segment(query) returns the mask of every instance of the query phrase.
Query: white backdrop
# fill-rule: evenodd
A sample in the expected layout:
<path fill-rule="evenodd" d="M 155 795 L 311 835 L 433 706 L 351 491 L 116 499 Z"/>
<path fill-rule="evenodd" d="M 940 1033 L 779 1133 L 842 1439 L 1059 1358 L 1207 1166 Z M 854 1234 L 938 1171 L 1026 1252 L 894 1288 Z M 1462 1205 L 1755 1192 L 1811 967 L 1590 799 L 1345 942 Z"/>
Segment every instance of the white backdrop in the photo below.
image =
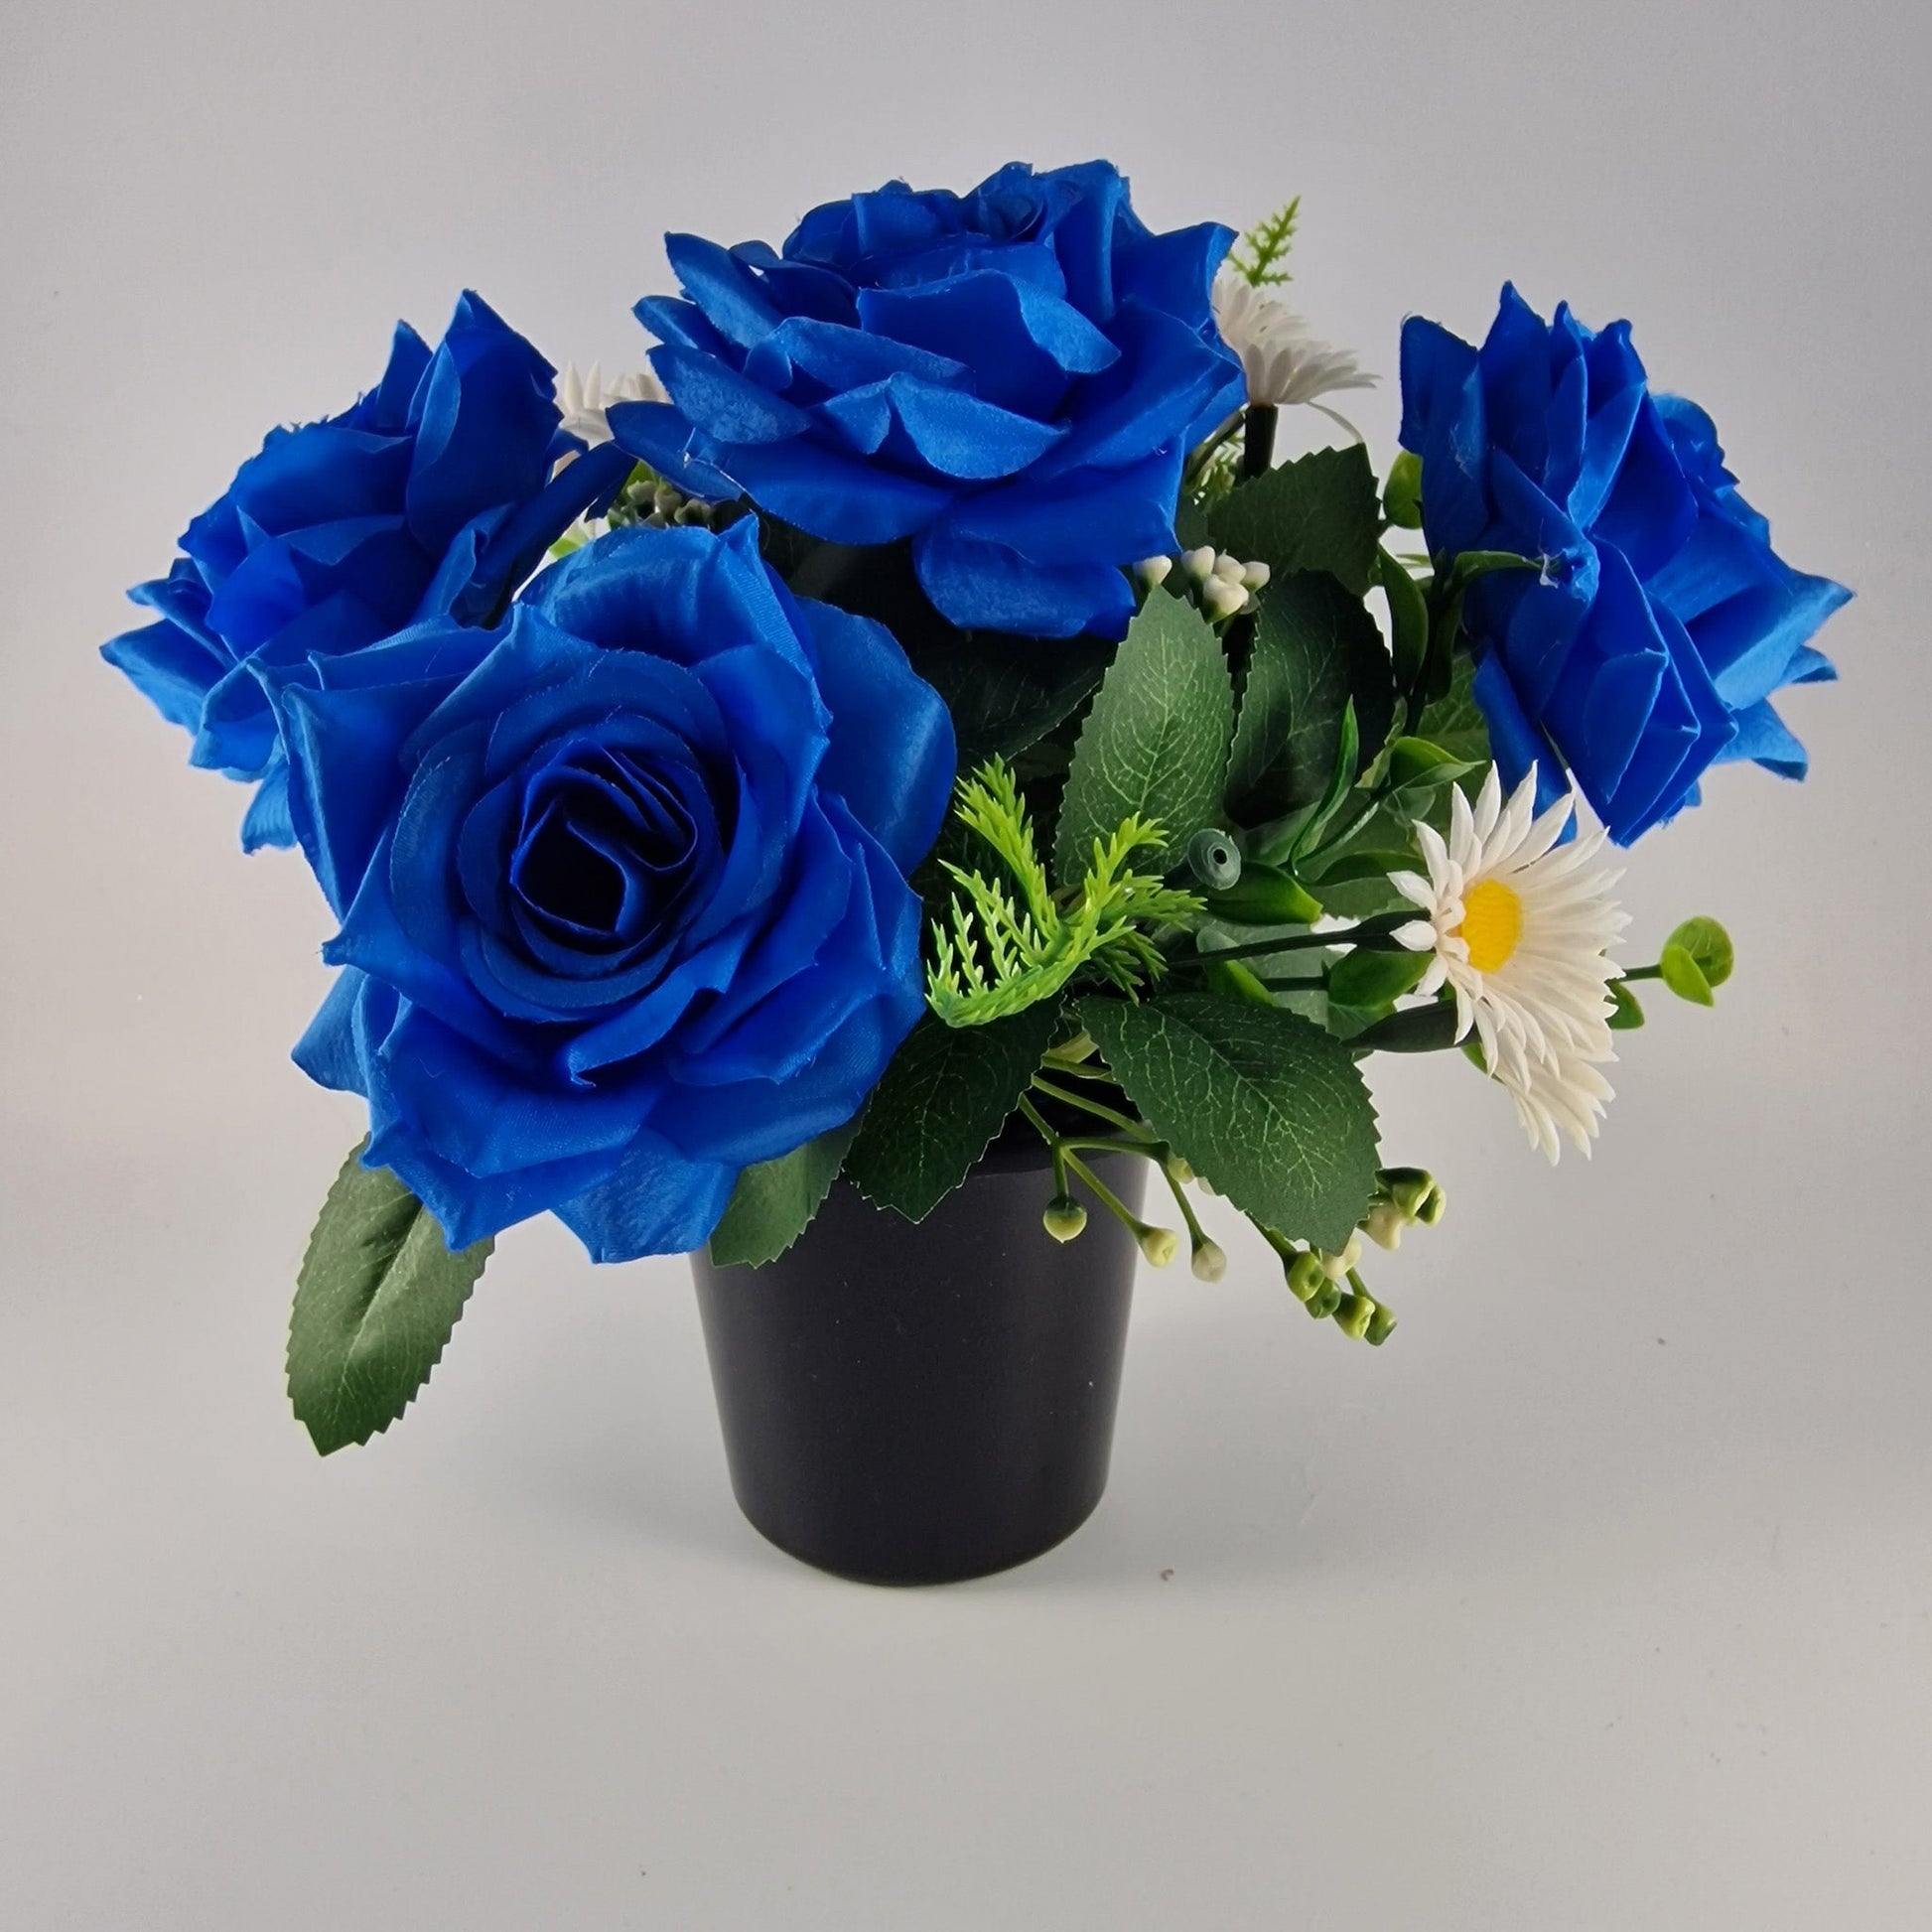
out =
<path fill-rule="evenodd" d="M 0 15 L 0 1922 L 24 1928 L 1023 1927 L 1427 1927 L 1427 1932 L 1923 1926 L 1932 1787 L 1932 1309 L 1918 1221 L 1927 1201 L 1926 641 L 1928 29 L 1907 0 L 1737 10 L 1619 0 L 1598 7 L 1000 0 L 950 13 L 860 0 L 696 6 L 10 0 Z M 661 230 L 778 239 L 807 205 L 898 174 L 962 188 L 1014 155 L 1051 164 L 1104 152 L 1130 171 L 1150 219 L 1247 221 L 1294 190 L 1307 197 L 1295 298 L 1390 380 L 1358 413 L 1387 460 L 1398 320 L 1413 307 L 1479 334 L 1504 276 L 1598 323 L 1628 313 L 1653 373 L 1706 403 L 1787 556 L 1862 593 L 1825 638 L 1845 677 L 1787 705 L 1816 761 L 1808 786 L 1726 770 L 1703 809 L 1632 855 L 1633 957 L 1694 910 L 1728 921 L 1741 962 L 1715 1015 L 1662 1001 L 1627 1049 L 1600 1152 L 1550 1174 L 1453 1055 L 1380 1078 L 1390 1153 L 1445 1175 L 1451 1217 L 1373 1274 L 1404 1325 L 1379 1354 L 1308 1322 L 1252 1243 L 1221 1286 L 1144 1277 L 1110 1497 L 1078 1539 L 1029 1570 L 944 1592 L 877 1592 L 815 1576 L 762 1546 L 731 1505 L 683 1263 L 594 1272 L 554 1223 L 509 1234 L 425 1400 L 387 1440 L 319 1463 L 281 1396 L 281 1324 L 307 1227 L 357 1120 L 285 1058 L 324 986 L 325 909 L 298 859 L 235 850 L 243 792 L 206 774 L 92 651 L 269 423 L 337 409 L 375 376 L 396 314 L 433 334 L 468 283 L 559 359 L 636 364 L 632 299 L 666 286 Z"/>

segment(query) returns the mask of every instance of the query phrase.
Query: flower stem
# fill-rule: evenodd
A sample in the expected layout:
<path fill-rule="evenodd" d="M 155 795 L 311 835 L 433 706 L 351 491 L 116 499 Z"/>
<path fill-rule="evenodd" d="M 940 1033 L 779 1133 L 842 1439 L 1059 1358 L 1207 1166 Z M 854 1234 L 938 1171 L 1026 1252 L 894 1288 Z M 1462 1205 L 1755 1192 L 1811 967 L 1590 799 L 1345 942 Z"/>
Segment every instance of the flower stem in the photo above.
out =
<path fill-rule="evenodd" d="M 1254 479 L 1266 474 L 1272 466 L 1278 418 L 1278 409 L 1271 405 L 1250 405 L 1246 411 L 1243 450 L 1239 474 L 1245 479 Z"/>
<path fill-rule="evenodd" d="M 1146 1124 L 1078 1093 L 1059 1088 L 1035 1074 L 1031 1083 L 1034 1089 L 1060 1103 L 1084 1112 L 1106 1121 L 1141 1141 L 1151 1141 L 1155 1138 Z M 1031 1102 L 1023 1103 L 1031 1107 Z"/>

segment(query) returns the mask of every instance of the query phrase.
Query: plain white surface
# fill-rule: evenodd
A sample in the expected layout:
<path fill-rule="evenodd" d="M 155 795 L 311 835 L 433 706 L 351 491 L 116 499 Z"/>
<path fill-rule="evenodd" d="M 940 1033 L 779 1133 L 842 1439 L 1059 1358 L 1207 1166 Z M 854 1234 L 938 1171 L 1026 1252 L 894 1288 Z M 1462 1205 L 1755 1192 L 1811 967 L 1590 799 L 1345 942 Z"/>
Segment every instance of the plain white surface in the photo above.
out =
<path fill-rule="evenodd" d="M 1928 1420 L 1926 867 L 1927 31 L 1917 6 L 1023 4 L 934 13 L 898 5 L 103 4 L 11 0 L 0 13 L 0 1923 L 10 1928 L 698 1928 L 1267 1927 L 1503 1932 L 1923 1927 L 1932 1917 L 1932 1420 Z M 375 376 L 395 314 L 433 333 L 469 282 L 559 359 L 635 365 L 630 300 L 663 287 L 662 229 L 777 239 L 806 205 L 897 174 L 963 187 L 1015 154 L 1050 164 L 1098 153 L 1126 166 L 1153 220 L 1249 219 L 1295 189 L 1308 198 L 1295 291 L 1320 329 L 1390 375 L 1405 307 L 1479 333 L 1504 276 L 1598 323 L 1628 312 L 1653 372 L 1708 404 L 1787 555 L 1862 592 L 1826 636 L 1846 681 L 1788 704 L 1816 759 L 1808 787 L 1727 771 L 1703 809 L 1632 856 L 1636 948 L 1700 909 L 1731 924 L 1742 964 L 1714 1016 L 1665 1003 L 1629 1046 L 1600 1153 L 1549 1174 L 1459 1060 L 1401 1065 L 1379 1079 L 1390 1153 L 1445 1174 L 1451 1218 L 1373 1273 L 1404 1324 L 1379 1354 L 1309 1323 L 1250 1245 L 1221 1287 L 1144 1279 L 1110 1496 L 1078 1539 L 1022 1573 L 941 1592 L 886 1593 L 818 1578 L 764 1547 L 731 1505 L 683 1264 L 594 1272 L 554 1223 L 508 1235 L 427 1398 L 388 1439 L 321 1463 L 287 1414 L 278 1378 L 285 1305 L 309 1221 L 357 1123 L 285 1059 L 322 988 L 326 913 L 298 859 L 237 854 L 242 791 L 184 768 L 184 746 L 92 654 L 270 421 L 336 409 Z M 1397 407 L 1390 382 L 1359 413 L 1385 461 Z"/>

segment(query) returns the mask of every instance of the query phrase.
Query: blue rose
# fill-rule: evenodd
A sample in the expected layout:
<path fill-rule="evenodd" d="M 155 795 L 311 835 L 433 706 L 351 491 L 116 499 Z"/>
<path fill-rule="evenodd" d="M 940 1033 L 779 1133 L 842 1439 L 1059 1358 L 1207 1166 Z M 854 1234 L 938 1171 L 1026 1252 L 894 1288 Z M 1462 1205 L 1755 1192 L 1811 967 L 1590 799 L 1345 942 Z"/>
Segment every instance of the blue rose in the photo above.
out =
<path fill-rule="evenodd" d="M 1045 636 L 1122 633 L 1135 606 L 1121 566 L 1174 548 L 1173 521 L 1185 451 L 1243 400 L 1241 366 L 1220 342 L 1211 319 L 1210 281 L 1233 236 L 1216 224 L 1153 234 L 1132 211 L 1126 183 L 1110 164 L 1098 162 L 1040 174 L 1010 164 L 966 197 L 897 184 L 811 210 L 777 253 L 759 241 L 727 248 L 691 235 L 669 235 L 666 248 L 687 300 L 646 298 L 635 312 L 663 344 L 650 357 L 672 403 L 622 405 L 610 416 L 617 439 L 678 486 L 711 498 L 742 494 L 815 538 L 876 546 L 909 538 L 918 579 L 931 602 L 953 624 Z"/>
<path fill-rule="evenodd" d="M 285 754 L 259 673 L 358 650 L 421 619 L 444 614 L 486 621 L 570 520 L 616 488 L 629 461 L 603 450 L 551 477 L 556 460 L 584 446 L 561 432 L 550 364 L 472 293 L 465 295 L 434 353 L 407 325 L 399 325 L 382 381 L 343 414 L 295 429 L 276 428 L 218 500 L 191 523 L 172 572 L 129 593 L 157 613 L 158 621 L 111 640 L 102 650 L 170 720 L 196 734 L 191 762 L 260 784 L 242 829 L 245 848 L 290 844 Z"/>
<path fill-rule="evenodd" d="M 345 969 L 295 1055 L 315 1080 L 367 1098 L 373 1126 L 365 1161 L 394 1171 L 435 1213 L 454 1247 L 550 1209 L 603 1261 L 689 1250 L 707 1239 L 743 1167 L 776 1157 L 851 1118 L 921 1011 L 918 901 L 904 881 L 936 835 L 954 774 L 954 743 L 946 709 L 882 625 L 791 596 L 759 560 L 752 518 L 719 537 L 701 528 L 616 531 L 548 570 L 489 631 L 435 620 L 351 656 L 325 657 L 278 693 L 288 733 L 295 830 L 343 923 L 324 956 Z"/>
<path fill-rule="evenodd" d="M 1548 326 L 1507 286 L 1498 316 L 1479 350 L 1427 320 L 1410 319 L 1402 333 L 1403 446 L 1422 457 L 1423 518 L 1432 554 L 1500 549 L 1539 559 L 1540 570 L 1492 573 L 1470 588 L 1464 615 L 1479 661 L 1475 687 L 1505 778 L 1513 785 L 1535 761 L 1550 794 L 1565 766 L 1616 840 L 1624 845 L 1699 797 L 1698 778 L 1714 762 L 1746 758 L 1792 778 L 1804 775 L 1807 757 L 1769 702 L 1783 686 L 1836 676 L 1810 638 L 1851 593 L 1833 582 L 1794 571 L 1771 550 L 1768 524 L 1739 497 L 1709 418 L 1692 403 L 1652 393 L 1623 322 L 1592 334 L 1561 306 Z"/>

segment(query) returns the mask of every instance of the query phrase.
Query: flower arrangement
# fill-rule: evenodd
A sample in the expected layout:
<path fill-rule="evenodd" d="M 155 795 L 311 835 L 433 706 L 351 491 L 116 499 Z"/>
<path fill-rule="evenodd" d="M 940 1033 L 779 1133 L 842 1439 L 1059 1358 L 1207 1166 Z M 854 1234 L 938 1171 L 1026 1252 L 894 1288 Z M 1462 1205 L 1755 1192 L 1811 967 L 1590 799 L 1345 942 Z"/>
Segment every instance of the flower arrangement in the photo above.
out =
<path fill-rule="evenodd" d="M 193 743 L 191 760 L 253 786 L 243 845 L 299 847 L 341 926 L 324 953 L 340 975 L 294 1057 L 318 1083 L 363 1097 L 370 1129 L 330 1191 L 298 1283 L 288 1361 L 294 1407 L 324 1452 L 386 1429 L 431 1373 L 499 1231 L 552 1211 L 605 1263 L 710 1247 L 715 1262 L 767 1263 L 794 1243 L 839 1177 L 914 1222 L 967 1177 L 997 1136 L 1033 1133 L 1046 1149 L 1040 1239 L 1077 1240 L 1093 1211 L 1120 1216 L 1157 1267 L 1176 1258 L 1183 1234 L 1140 1219 L 1096 1172 L 1096 1154 L 1140 1156 L 1167 1183 L 1198 1276 L 1224 1269 L 1187 1190 L 1207 1184 L 1251 1222 L 1311 1314 L 1375 1344 L 1395 1325 L 1360 1262 L 1444 1211 L 1430 1173 L 1384 1165 L 1363 1064 L 1373 1053 L 1462 1050 L 1551 1162 L 1599 1131 L 1616 1033 L 1643 1026 L 1642 981 L 1708 1006 L 1733 960 L 1716 920 L 1688 919 L 1651 964 L 1621 965 L 1610 855 L 1698 802 L 1706 772 L 1733 759 L 1802 777 L 1806 758 L 1772 704 L 1783 687 L 1834 675 L 1811 639 L 1848 592 L 1782 562 L 1696 405 L 1652 390 L 1627 327 L 1543 319 L 1511 288 L 1480 346 L 1415 318 L 1401 332 L 1402 448 L 1384 477 L 1330 398 L 1374 382 L 1283 302 L 1296 203 L 1240 239 L 1219 224 L 1150 231 L 1110 164 L 1008 167 L 965 196 L 893 185 L 809 211 L 781 247 L 669 236 L 677 293 L 639 301 L 651 375 L 557 371 L 473 294 L 434 349 L 401 326 L 377 384 L 339 416 L 274 432 L 186 532 L 171 572 L 131 593 L 155 618 L 104 652 Z M 1283 412 L 1309 410 L 1347 438 L 1277 463 Z"/>

